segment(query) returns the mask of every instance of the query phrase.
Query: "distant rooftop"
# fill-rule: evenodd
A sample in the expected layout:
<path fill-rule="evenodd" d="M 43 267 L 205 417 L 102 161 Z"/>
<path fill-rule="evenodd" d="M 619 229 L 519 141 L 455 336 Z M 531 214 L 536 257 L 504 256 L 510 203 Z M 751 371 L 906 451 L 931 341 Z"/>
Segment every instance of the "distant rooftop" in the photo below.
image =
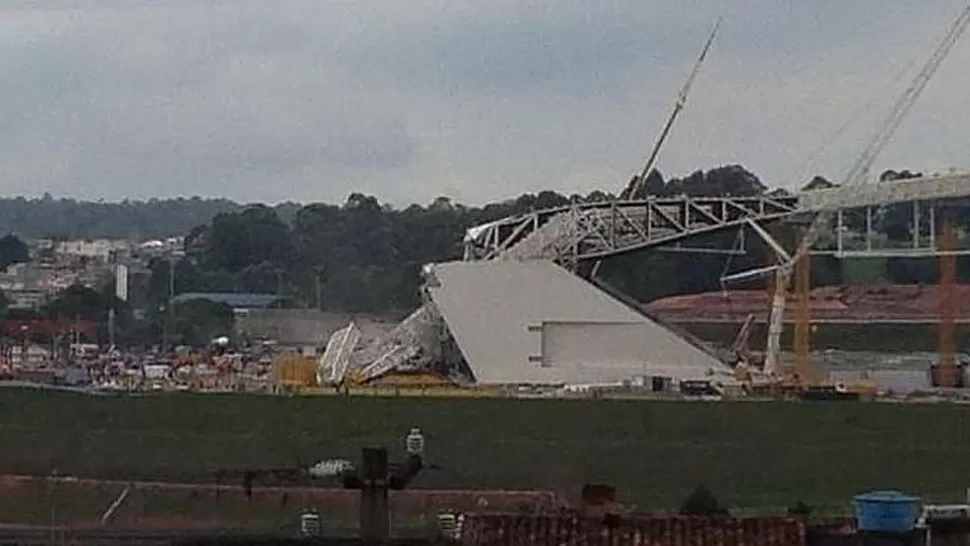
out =
<path fill-rule="evenodd" d="M 200 299 L 225 304 L 235 309 L 257 309 L 268 308 L 279 302 L 286 300 L 287 298 L 273 294 L 245 293 L 190 292 L 176 295 L 172 301 L 178 303 Z"/>

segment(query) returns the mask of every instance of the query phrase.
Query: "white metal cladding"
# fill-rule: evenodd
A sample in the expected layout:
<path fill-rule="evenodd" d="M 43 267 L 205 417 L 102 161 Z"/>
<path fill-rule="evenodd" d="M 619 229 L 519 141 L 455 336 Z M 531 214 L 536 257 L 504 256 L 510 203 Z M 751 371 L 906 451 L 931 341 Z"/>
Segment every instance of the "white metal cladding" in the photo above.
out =
<path fill-rule="evenodd" d="M 681 379 L 699 379 L 707 376 L 710 369 L 702 365 L 692 365 L 693 361 L 679 362 L 684 356 L 679 338 L 675 344 L 651 334 L 654 325 L 642 322 L 609 323 L 549 321 L 543 323 L 541 333 L 541 365 L 560 371 L 581 382 L 616 381 L 638 376 L 660 376 Z"/>
<path fill-rule="evenodd" d="M 352 321 L 346 328 L 338 330 L 332 334 L 326 346 L 324 354 L 319 359 L 317 376 L 319 384 L 337 384 L 343 381 L 349 366 L 352 355 L 361 340 L 361 332 Z"/>
<path fill-rule="evenodd" d="M 970 174 L 937 176 L 906 180 L 891 181 L 810 191 L 799 195 L 798 208 L 805 211 L 813 211 L 828 208 L 845 209 L 913 201 L 940 200 L 970 196 Z"/>
<path fill-rule="evenodd" d="M 428 291 L 460 348 L 477 381 L 486 384 L 508 384 L 527 383 L 540 384 L 607 381 L 641 374 L 597 364 L 573 369 L 541 366 L 543 323 L 636 324 L 640 326 L 644 346 L 649 348 L 648 359 L 688 369 L 691 376 L 698 370 L 723 369 L 724 365 L 712 356 L 549 260 L 521 261 L 498 261 L 454 262 L 433 265 L 436 284 L 428 287 Z M 603 326 L 595 326 L 583 335 L 621 336 L 613 333 L 605 334 Z"/>

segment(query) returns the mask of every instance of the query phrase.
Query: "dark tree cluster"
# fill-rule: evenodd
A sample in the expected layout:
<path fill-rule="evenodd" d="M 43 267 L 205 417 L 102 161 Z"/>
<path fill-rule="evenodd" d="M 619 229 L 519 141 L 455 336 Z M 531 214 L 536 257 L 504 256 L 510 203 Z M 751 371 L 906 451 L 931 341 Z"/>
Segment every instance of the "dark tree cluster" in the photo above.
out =
<path fill-rule="evenodd" d="M 49 193 L 40 198 L 30 199 L 22 197 L 10 198 L 0 198 L 0 232 L 15 233 L 25 238 L 124 238 L 141 239 L 158 238 L 185 234 L 194 227 L 209 222 L 217 213 L 243 210 L 245 206 L 226 199 L 205 199 L 201 197 L 169 199 L 153 199 L 145 201 L 127 200 L 118 203 L 78 201 L 73 199 L 55 199 Z M 294 203 L 283 203 L 274 207 L 278 214 L 285 219 L 291 218 L 300 205 Z"/>
<path fill-rule="evenodd" d="M 706 171 L 698 170 L 683 178 L 675 178 L 665 181 L 662 174 L 654 169 L 647 175 L 645 183 L 639 184 L 639 175 L 632 179 L 623 193 L 625 197 L 641 199 L 650 196 L 668 196 L 687 195 L 701 197 L 730 196 L 748 196 L 763 194 L 768 189 L 755 175 L 740 165 L 727 165 Z"/>
<path fill-rule="evenodd" d="M 225 310 L 193 305 L 167 310 L 171 274 L 175 293 L 219 291 L 280 293 L 305 306 L 340 311 L 398 314 L 411 310 L 419 303 L 420 270 L 424 264 L 461 258 L 464 233 L 470 227 L 515 214 L 577 203 L 653 195 L 732 196 L 760 194 L 769 190 L 753 173 L 735 164 L 668 180 L 654 170 L 642 186 L 634 182 L 619 196 L 598 191 L 585 195 L 565 195 L 548 190 L 474 208 L 441 197 L 424 206 L 414 205 L 398 210 L 371 196 L 354 192 L 342 205 L 315 203 L 306 205 L 242 206 L 226 202 L 184 200 L 176 218 L 144 230 L 160 233 L 208 207 L 210 215 L 186 229 L 186 256 L 175 264 L 161 259 L 150 264 L 147 279 L 132 285 L 132 305 L 138 308 L 139 321 L 127 309 L 117 320 L 145 339 L 158 335 L 166 313 L 175 313 L 174 333 L 186 339 L 201 339 L 225 329 L 230 317 Z M 723 289 L 719 279 L 724 273 L 768 264 L 769 251 L 753 236 L 748 236 L 745 255 L 697 254 L 657 251 L 632 253 L 607 259 L 599 269 L 599 280 L 642 302 L 665 296 Z M 813 259 L 812 277 L 814 285 L 880 281 L 929 284 L 937 282 L 938 268 L 935 259 L 896 259 L 862 263 L 819 256 Z M 103 317 L 108 303 L 73 288 L 49 306 L 47 313 Z M 911 213 L 907 206 L 886 206 L 876 212 L 873 227 L 890 239 L 903 240 L 911 235 Z M 691 246 L 725 249 L 735 247 L 737 233 L 718 232 L 690 242 Z M 0 238 L 0 260 L 12 264 L 24 257 L 16 238 Z M 790 248 L 798 237 L 792 225 L 778 225 L 772 231 Z M 906 171 L 887 171 L 882 178 L 887 183 L 920 175 Z M 816 176 L 802 190 L 823 190 L 836 184 Z M 954 219 L 965 233 L 970 225 L 970 214 L 956 210 Z M 961 257 L 959 269 L 962 281 L 970 281 L 970 262 Z M 80 204 L 45 199 L 47 206 L 84 207 Z M 135 209 L 149 204 L 119 204 L 114 207 Z M 861 219 L 848 217 L 847 225 L 859 227 Z M 4 202 L 0 202 L 0 226 L 2 222 Z M 170 202 L 156 202 L 155 206 L 168 207 Z M 730 288 L 759 288 L 749 284 Z M 110 205 L 90 204 L 96 209 Z"/>
<path fill-rule="evenodd" d="M 414 205 L 397 210 L 370 196 L 353 193 L 343 205 L 311 204 L 297 210 L 290 223 L 266 206 L 253 206 L 241 211 L 220 213 L 209 223 L 194 229 L 188 240 L 189 256 L 176 273 L 178 290 L 235 290 L 280 292 L 315 307 L 319 287 L 321 308 L 359 312 L 403 312 L 418 304 L 419 270 L 425 263 L 459 259 L 466 228 L 511 215 L 587 201 L 598 201 L 618 198 L 602 192 L 567 196 L 549 190 L 479 207 L 467 207 L 442 197 L 425 206 Z M 735 270 L 763 266 L 768 262 L 768 250 L 751 235 L 744 256 L 658 252 L 642 252 L 610 258 L 600 269 L 602 280 L 643 302 L 669 295 L 722 289 L 719 279 L 729 267 Z M 755 175 L 738 165 L 729 165 L 668 180 L 654 170 L 634 196 L 742 196 L 761 194 L 769 190 Z M 882 281 L 913 283 L 936 283 L 936 261 L 932 259 L 896 259 L 877 267 Z M 874 226 L 890 238 L 906 237 L 910 232 L 911 214 L 906 206 L 879 209 Z M 833 258 L 819 256 L 813 260 L 812 281 L 818 285 L 838 284 L 853 278 L 853 268 Z M 696 246 L 725 249 L 734 246 L 737 233 L 721 232 L 691 242 Z M 777 226 L 776 235 L 793 247 L 797 235 L 790 226 Z M 830 181 L 817 176 L 805 186 L 807 190 L 835 187 Z M 888 171 L 883 180 L 903 180 L 920 174 Z M 630 195 L 636 181 L 632 181 L 622 197 Z"/>
<path fill-rule="evenodd" d="M 9 266 L 14 264 L 27 262 L 29 258 L 29 250 L 27 244 L 12 233 L 0 238 L 0 269 L 5 269 Z"/>

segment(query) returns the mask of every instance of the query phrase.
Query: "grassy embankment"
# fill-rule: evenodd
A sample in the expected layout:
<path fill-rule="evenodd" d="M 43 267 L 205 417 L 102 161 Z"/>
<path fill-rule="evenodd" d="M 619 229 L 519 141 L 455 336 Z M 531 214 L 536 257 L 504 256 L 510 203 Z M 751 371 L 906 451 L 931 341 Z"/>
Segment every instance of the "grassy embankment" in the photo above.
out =
<path fill-rule="evenodd" d="M 939 499 L 961 499 L 970 480 L 970 408 L 960 406 L 817 403 L 674 403 L 622 401 L 553 401 L 494 399 L 320 398 L 286 398 L 249 395 L 171 395 L 107 398 L 49 392 L 0 389 L 0 472 L 49 474 L 54 467 L 62 474 L 128 479 L 142 478 L 211 481 L 215 470 L 299 465 L 330 457 L 357 458 L 360 446 L 386 444 L 399 451 L 403 433 L 414 424 L 426 430 L 429 459 L 442 467 L 420 475 L 414 487 L 551 489 L 574 495 L 585 481 L 615 483 L 624 500 L 641 508 L 674 509 L 696 483 L 707 483 L 725 502 L 738 507 L 783 507 L 798 500 L 827 507 L 847 507 L 853 494 L 869 488 L 893 487 Z"/>

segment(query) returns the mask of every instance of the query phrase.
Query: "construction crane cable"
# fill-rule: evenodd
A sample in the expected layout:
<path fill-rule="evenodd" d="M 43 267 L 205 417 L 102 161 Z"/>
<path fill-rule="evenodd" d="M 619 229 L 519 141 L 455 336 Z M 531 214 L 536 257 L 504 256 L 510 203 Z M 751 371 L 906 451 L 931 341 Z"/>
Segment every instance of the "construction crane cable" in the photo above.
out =
<path fill-rule="evenodd" d="M 727 275 L 732 263 L 735 252 L 743 251 L 744 244 L 744 226 L 741 226 L 737 233 L 730 252 L 727 257 L 720 276 L 721 281 L 720 282 L 723 294 L 727 296 L 727 284 L 724 279 Z"/>
<path fill-rule="evenodd" d="M 921 57 L 923 53 L 919 55 L 913 55 L 903 68 L 896 72 L 886 85 L 875 92 L 864 102 L 862 107 L 857 114 L 850 116 L 818 146 L 812 149 L 799 169 L 799 179 L 805 179 L 814 171 L 813 166 L 821 155 L 833 145 L 853 125 L 860 121 L 869 111 L 878 106 L 882 101 L 885 88 L 894 86 L 902 80 L 912 69 Z"/>
<path fill-rule="evenodd" d="M 894 105 L 892 110 L 880 129 L 848 173 L 846 177 L 846 182 L 853 182 L 865 176 L 875 157 L 889 141 L 902 121 L 924 89 L 942 62 L 965 29 L 970 19 L 970 6 L 968 6 L 957 19 L 932 54 L 911 85 L 899 98 Z"/>
<path fill-rule="evenodd" d="M 968 5 L 950 28 L 913 82 L 894 104 L 892 110 L 876 134 L 847 174 L 843 185 L 854 185 L 865 179 L 872 164 L 885 146 L 890 141 L 904 118 L 913 106 L 944 59 L 955 44 L 970 22 L 970 5 Z M 831 221 L 838 204 L 834 202 L 823 204 L 823 209 L 810 226 L 796 251 L 792 256 L 791 263 L 795 262 L 815 244 Z"/>
<path fill-rule="evenodd" d="M 894 104 L 888 116 L 848 172 L 843 186 L 855 185 L 864 179 L 877 156 L 892 138 L 903 119 L 915 103 L 939 67 L 970 23 L 970 5 L 967 5 L 947 31 L 912 83 Z M 770 374 L 777 372 L 784 311 L 788 287 L 795 263 L 813 247 L 829 227 L 840 204 L 834 202 L 825 203 L 807 230 L 796 250 L 789 259 L 775 270 L 775 292 L 772 299 L 766 347 L 765 371 Z"/>
<path fill-rule="evenodd" d="M 669 134 L 676 119 L 685 106 L 689 91 L 699 72 L 700 67 L 707 55 L 723 19 L 719 17 L 716 22 L 695 63 L 684 85 L 678 93 L 674 107 L 653 147 L 645 165 L 630 190 L 629 198 L 634 198 L 646 183 L 647 177 L 653 169 L 657 161 L 659 153 Z"/>

